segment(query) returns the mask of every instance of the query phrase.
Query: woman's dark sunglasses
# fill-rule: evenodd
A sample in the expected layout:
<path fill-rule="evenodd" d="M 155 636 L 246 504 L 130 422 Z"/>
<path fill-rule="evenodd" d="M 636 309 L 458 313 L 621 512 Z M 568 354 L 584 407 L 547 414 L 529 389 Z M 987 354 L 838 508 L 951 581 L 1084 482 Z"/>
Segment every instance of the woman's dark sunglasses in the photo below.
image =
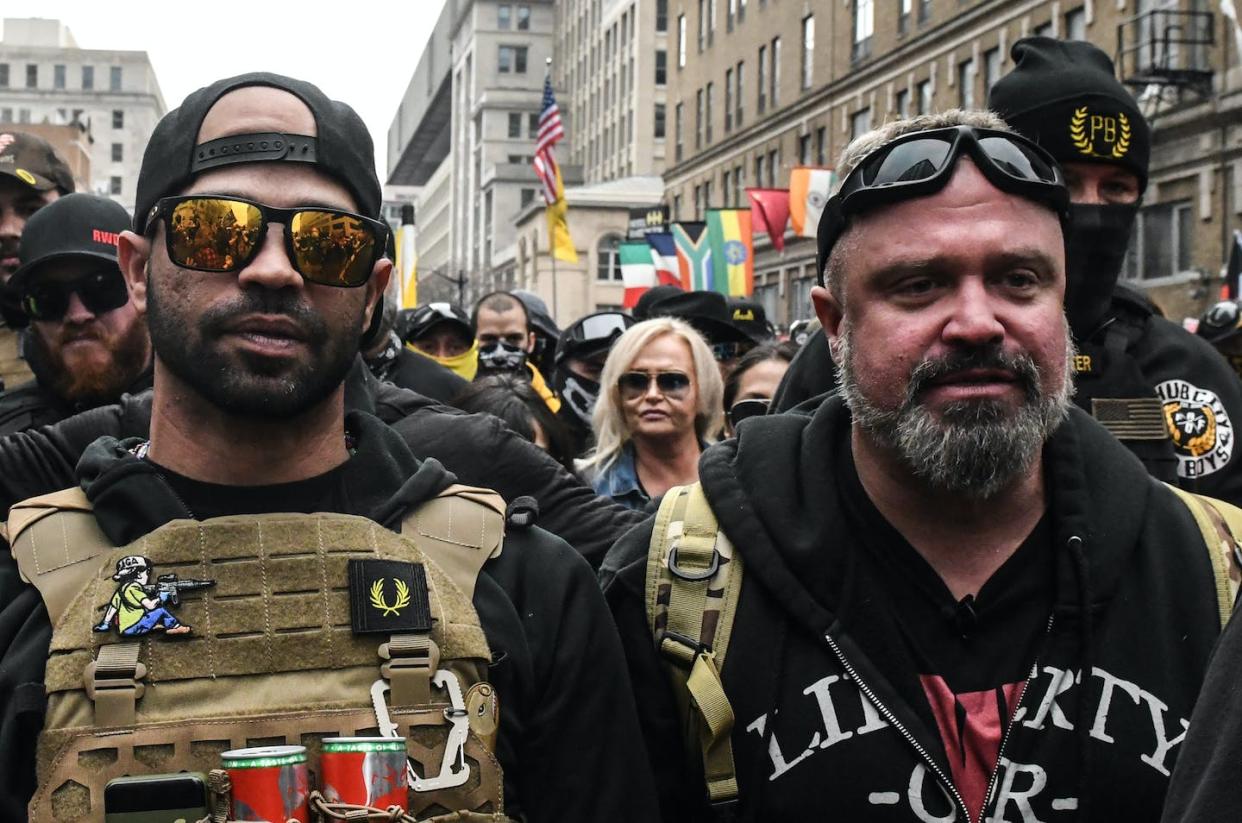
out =
<path fill-rule="evenodd" d="M 770 404 L 770 399 L 752 398 L 736 402 L 729 410 L 729 418 L 731 426 L 735 430 L 741 421 L 748 418 L 767 414 Z"/>
<path fill-rule="evenodd" d="M 28 287 L 21 296 L 21 308 L 31 319 L 47 322 L 61 321 L 68 309 L 71 294 L 76 293 L 85 308 L 95 315 L 100 315 L 125 305 L 130 298 L 122 274 L 115 268 L 103 268 L 70 281 L 43 280 Z"/>
<path fill-rule="evenodd" d="M 642 396 L 648 392 L 652 380 L 655 381 L 658 391 L 665 396 L 676 398 L 682 396 L 689 388 L 691 383 L 690 378 L 687 374 L 680 372 L 663 372 L 649 373 L 637 371 L 632 371 L 621 374 L 617 383 L 619 391 L 623 399 L 632 400 Z"/>
<path fill-rule="evenodd" d="M 850 216 L 878 206 L 934 194 L 944 188 L 951 179 L 959 157 L 969 156 L 983 175 L 1000 190 L 1038 201 L 1051 207 L 1064 219 L 1068 212 L 1069 197 L 1062 171 L 1054 159 L 1038 145 L 1015 133 L 962 125 L 911 133 L 898 138 L 869 154 L 849 173 L 827 205 L 817 233 L 820 280 L 830 251 L 845 228 Z"/>
<path fill-rule="evenodd" d="M 384 254 L 389 231 L 387 225 L 379 221 L 346 211 L 311 207 L 291 209 L 276 208 L 241 198 L 213 196 L 185 196 L 162 198 L 152 210 L 151 219 L 165 218 L 167 254 L 178 267 L 207 272 L 233 272 L 241 270 L 251 262 L 262 246 L 270 223 L 282 223 L 285 251 L 294 268 L 309 282 L 330 286 L 351 288 L 364 285 L 370 277 L 375 264 Z"/>

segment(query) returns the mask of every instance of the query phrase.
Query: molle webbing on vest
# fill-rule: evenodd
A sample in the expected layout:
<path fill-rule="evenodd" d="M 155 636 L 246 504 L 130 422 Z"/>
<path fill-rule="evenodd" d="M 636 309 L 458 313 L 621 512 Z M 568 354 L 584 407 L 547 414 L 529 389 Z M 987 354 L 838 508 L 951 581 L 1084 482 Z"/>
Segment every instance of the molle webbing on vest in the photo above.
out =
<path fill-rule="evenodd" d="M 649 622 L 657 649 L 667 665 L 683 725 L 688 734 L 687 747 L 701 752 L 709 799 L 718 810 L 735 804 L 738 792 L 730 738 L 735 717 L 720 679 L 743 580 L 741 558 L 719 527 L 699 483 L 686 487 L 674 487 L 664 496 L 653 527 L 647 563 L 646 598 Z"/>
<path fill-rule="evenodd" d="M 75 490 L 18 505 L 8 525 L 21 571 L 44 595 L 64 598 L 56 608 L 46 679 L 50 702 L 38 752 L 38 789 L 31 805 L 31 820 L 97 820 L 103 785 L 115 776 L 214 768 L 225 749 L 283 743 L 308 745 L 314 765 L 321 737 L 379 734 L 372 687 L 400 663 L 402 679 L 394 676 L 388 717 L 403 736 L 415 771 L 428 778 L 441 772 L 450 723 L 448 693 L 428 684 L 412 691 L 430 698 L 417 703 L 401 698 L 400 680 L 429 679 L 437 667 L 454 675 L 475 706 L 481 689 L 492 698 L 472 721 L 462 758 L 471 770 L 463 785 L 410 794 L 411 812 L 420 817 L 463 814 L 462 820 L 504 820 L 501 770 L 488 744 L 494 745 L 496 710 L 494 691 L 485 681 L 490 651 L 468 593 L 484 563 L 501 552 L 504 504 L 491 492 L 454 485 L 406 517 L 400 536 L 365 518 L 331 514 L 281 514 L 172 521 L 122 550 L 113 548 L 94 525 L 89 502 Z M 119 558 L 141 554 L 161 573 L 215 581 L 215 585 L 183 597 L 175 615 L 194 631 L 177 638 L 152 633 L 135 640 L 93 630 L 118 584 L 112 579 Z M 422 564 L 426 577 L 432 621 L 430 634 L 402 632 L 356 635 L 351 630 L 347 565 L 352 558 Z"/>
<path fill-rule="evenodd" d="M 1242 510 L 1230 504 L 1201 495 L 1190 493 L 1170 484 L 1164 484 L 1174 492 L 1190 512 L 1200 531 L 1209 554 L 1215 585 L 1219 618 L 1222 630 L 1231 617 L 1242 581 L 1242 549 L 1238 535 L 1242 535 Z"/>

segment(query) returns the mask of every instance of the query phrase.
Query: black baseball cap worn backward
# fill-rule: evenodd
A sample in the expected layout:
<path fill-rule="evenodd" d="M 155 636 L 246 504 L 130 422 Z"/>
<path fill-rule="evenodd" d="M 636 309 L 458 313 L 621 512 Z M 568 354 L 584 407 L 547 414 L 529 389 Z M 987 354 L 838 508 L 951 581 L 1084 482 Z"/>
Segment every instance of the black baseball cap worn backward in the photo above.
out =
<path fill-rule="evenodd" d="M 374 165 L 374 147 L 365 125 L 355 111 L 346 104 L 328 99 L 314 84 L 272 73 L 255 72 L 224 79 L 191 93 L 180 106 L 167 114 L 156 126 L 144 154 L 137 185 L 133 229 L 144 234 L 158 200 L 168 195 L 179 193 L 200 174 L 214 168 L 250 162 L 297 162 L 310 164 L 339 181 L 353 194 L 359 214 L 379 220 L 383 196 Z M 271 132 L 231 135 L 198 144 L 198 136 L 204 119 L 215 104 L 227 93 L 253 85 L 274 88 L 294 95 L 310 110 L 316 125 L 316 136 Z"/>

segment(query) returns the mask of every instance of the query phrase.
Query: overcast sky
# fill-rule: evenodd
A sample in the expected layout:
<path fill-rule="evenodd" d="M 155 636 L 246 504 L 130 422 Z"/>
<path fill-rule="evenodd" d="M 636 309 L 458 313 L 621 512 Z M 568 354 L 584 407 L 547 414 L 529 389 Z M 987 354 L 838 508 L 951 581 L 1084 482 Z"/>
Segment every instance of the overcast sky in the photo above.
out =
<path fill-rule="evenodd" d="M 58 19 L 69 26 L 80 48 L 138 50 L 148 52 L 168 108 L 173 108 L 192 91 L 223 77 L 255 70 L 273 71 L 316 83 L 330 98 L 348 102 L 365 120 L 376 146 L 377 166 L 382 181 L 386 176 L 386 133 L 445 0 L 430 0 L 273 3 L 251 0 L 229 3 L 126 2 L 106 4 L 93 0 L 42 0 L 5 9 L 4 16 L 34 15 Z"/>

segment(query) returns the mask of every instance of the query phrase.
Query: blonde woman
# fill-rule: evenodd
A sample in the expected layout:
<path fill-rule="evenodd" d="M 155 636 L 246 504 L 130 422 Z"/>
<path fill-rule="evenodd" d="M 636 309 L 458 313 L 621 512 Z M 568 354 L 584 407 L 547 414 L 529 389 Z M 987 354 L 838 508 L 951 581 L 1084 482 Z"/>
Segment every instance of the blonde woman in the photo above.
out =
<path fill-rule="evenodd" d="M 617 339 L 608 357 L 600 379 L 601 392 L 592 417 L 598 446 L 586 463 L 596 493 L 639 510 L 673 486 L 698 480 L 698 460 L 703 448 L 718 436 L 723 424 L 722 381 L 709 345 L 689 324 L 673 318 L 662 317 L 635 324 Z"/>

